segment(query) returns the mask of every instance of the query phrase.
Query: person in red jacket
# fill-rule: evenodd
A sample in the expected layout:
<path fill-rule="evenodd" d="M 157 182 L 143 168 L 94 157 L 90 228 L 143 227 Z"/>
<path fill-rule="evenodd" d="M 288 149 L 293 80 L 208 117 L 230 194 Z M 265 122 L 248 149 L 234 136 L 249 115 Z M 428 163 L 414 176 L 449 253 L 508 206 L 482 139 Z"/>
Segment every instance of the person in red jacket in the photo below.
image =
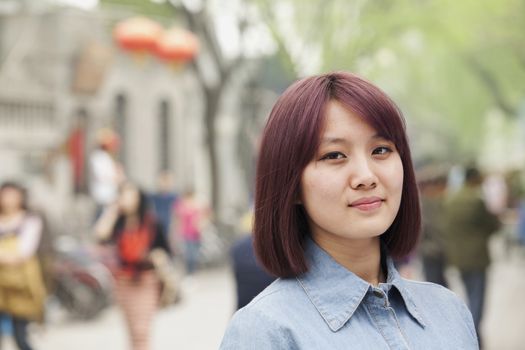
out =
<path fill-rule="evenodd" d="M 150 330 L 155 313 L 159 306 L 160 290 L 161 285 L 151 258 L 153 252 L 159 250 L 169 254 L 170 250 L 161 226 L 157 222 L 148 207 L 148 202 L 145 194 L 133 184 L 128 182 L 122 185 L 119 192 L 118 201 L 106 210 L 96 224 L 95 231 L 98 239 L 102 242 L 113 245 L 116 256 L 116 265 L 112 268 L 115 279 L 115 292 L 117 301 L 123 312 L 129 332 L 133 350 L 145 350 L 150 349 Z"/>

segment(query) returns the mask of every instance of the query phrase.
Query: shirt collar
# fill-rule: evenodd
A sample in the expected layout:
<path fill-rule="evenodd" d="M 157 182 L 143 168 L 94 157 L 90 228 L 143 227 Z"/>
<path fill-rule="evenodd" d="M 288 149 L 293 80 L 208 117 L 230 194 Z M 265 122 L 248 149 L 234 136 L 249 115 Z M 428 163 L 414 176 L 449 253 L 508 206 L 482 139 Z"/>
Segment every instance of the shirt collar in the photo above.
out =
<path fill-rule="evenodd" d="M 312 240 L 309 237 L 306 241 L 305 253 L 309 266 L 309 270 L 296 278 L 310 300 L 331 330 L 335 332 L 342 328 L 352 316 L 365 297 L 366 293 L 373 288 L 370 284 L 339 264 Z M 398 290 L 404 302 L 406 308 L 411 315 L 421 326 L 425 327 L 424 320 L 406 286 L 396 269 L 391 258 L 387 258 L 388 277 L 386 283 L 381 283 L 379 287 L 387 291 L 393 286 Z"/>

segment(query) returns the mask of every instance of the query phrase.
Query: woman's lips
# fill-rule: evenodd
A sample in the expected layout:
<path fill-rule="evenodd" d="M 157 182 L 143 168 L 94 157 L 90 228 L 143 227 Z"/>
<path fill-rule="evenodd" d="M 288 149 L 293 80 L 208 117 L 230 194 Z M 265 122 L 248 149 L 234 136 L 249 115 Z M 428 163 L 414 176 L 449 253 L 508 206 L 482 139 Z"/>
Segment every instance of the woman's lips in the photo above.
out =
<path fill-rule="evenodd" d="M 383 200 L 381 198 L 377 197 L 365 197 L 367 198 L 362 198 L 355 201 L 350 204 L 350 208 L 351 207 L 358 209 L 362 211 L 369 211 L 374 210 L 378 208 L 382 205 Z"/>

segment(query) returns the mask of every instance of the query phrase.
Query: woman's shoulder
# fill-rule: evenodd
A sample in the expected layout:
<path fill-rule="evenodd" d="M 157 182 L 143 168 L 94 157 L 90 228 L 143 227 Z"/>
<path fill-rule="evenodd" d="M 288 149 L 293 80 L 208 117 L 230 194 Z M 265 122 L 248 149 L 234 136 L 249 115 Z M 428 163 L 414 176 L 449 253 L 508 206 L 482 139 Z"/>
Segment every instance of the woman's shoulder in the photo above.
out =
<path fill-rule="evenodd" d="M 461 299 L 454 292 L 447 288 L 441 285 L 434 283 L 430 282 L 413 280 L 407 279 L 402 279 L 404 284 L 414 296 L 418 297 L 422 297 L 430 299 L 436 299 L 446 301 L 454 301 L 461 302 Z"/>
<path fill-rule="evenodd" d="M 430 282 L 403 279 L 403 282 L 412 297 L 416 299 L 415 302 L 422 304 L 425 308 L 432 307 L 438 307 L 440 308 L 444 306 L 451 307 L 458 307 L 462 310 L 464 305 L 466 310 L 466 306 L 465 304 L 458 295 L 449 289 L 441 285 Z"/>
<path fill-rule="evenodd" d="M 301 290 L 295 278 L 286 279 L 278 278 L 267 287 L 260 293 L 249 303 L 243 308 L 247 313 L 257 315 L 264 312 L 271 314 L 274 309 L 282 309 L 283 304 L 289 304 L 291 297 L 296 296 Z"/>
<path fill-rule="evenodd" d="M 257 344 L 257 348 L 290 349 L 294 342 L 293 337 L 293 330 L 290 326 L 286 316 L 290 314 L 292 308 L 296 308 L 297 305 L 293 306 L 290 304 L 296 304 L 300 298 L 298 292 L 299 290 L 296 279 L 277 279 L 247 305 L 236 312 L 228 325 L 222 341 L 220 349 L 252 349 L 253 344 Z"/>
<path fill-rule="evenodd" d="M 26 212 L 24 218 L 25 223 L 29 222 L 33 224 L 42 224 L 43 222 L 43 215 L 37 212 L 32 211 L 30 212 Z"/>
<path fill-rule="evenodd" d="M 0 220 L 0 228 L 5 229 L 10 229 L 19 230 L 20 228 L 24 229 L 28 227 L 41 226 L 43 222 L 41 215 L 35 212 L 26 211 L 15 217 L 3 220 Z"/>
<path fill-rule="evenodd" d="M 449 289 L 435 283 L 402 279 L 416 305 L 421 308 L 426 317 L 432 319 L 437 322 L 437 318 L 442 318 L 445 322 L 452 323 L 460 323 L 466 326 L 469 330 L 474 339 L 476 338 L 472 315 L 464 301 L 455 293 Z"/>

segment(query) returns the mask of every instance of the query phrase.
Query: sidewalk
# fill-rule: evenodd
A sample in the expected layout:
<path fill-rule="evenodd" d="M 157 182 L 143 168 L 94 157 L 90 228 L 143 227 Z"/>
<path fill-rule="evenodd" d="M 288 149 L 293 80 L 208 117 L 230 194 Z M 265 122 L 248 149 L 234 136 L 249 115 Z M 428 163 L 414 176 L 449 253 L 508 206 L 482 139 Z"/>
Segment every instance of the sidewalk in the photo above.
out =
<path fill-rule="evenodd" d="M 521 249 L 508 251 L 503 247 L 503 243 L 500 237 L 495 237 L 491 242 L 491 251 L 494 261 L 489 270 L 487 297 L 484 319 L 482 325 L 486 349 L 491 350 L 516 350 L 525 349 L 525 297 L 525 247 L 521 247 Z"/>

